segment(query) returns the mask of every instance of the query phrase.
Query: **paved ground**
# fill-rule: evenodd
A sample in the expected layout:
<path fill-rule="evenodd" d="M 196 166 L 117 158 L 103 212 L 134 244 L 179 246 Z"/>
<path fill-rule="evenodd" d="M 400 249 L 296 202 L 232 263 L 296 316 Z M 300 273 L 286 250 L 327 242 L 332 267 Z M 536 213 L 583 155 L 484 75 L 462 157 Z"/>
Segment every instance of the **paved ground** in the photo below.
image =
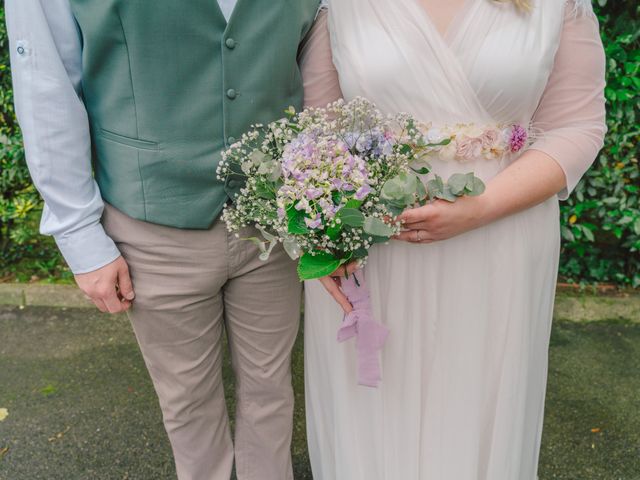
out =
<path fill-rule="evenodd" d="M 6 407 L 8 415 L 0 424 L 0 480 L 139 480 L 174 480 L 172 460 L 154 394 L 127 321 L 122 317 L 106 317 L 90 310 L 37 307 L 0 307 L 0 420 Z M 558 322 L 554 328 L 551 350 L 551 363 L 540 479 L 595 480 L 640 480 L 640 324 L 614 320 L 606 322 L 582 323 Z M 302 354 L 298 344 L 294 364 L 298 399 L 294 437 L 294 460 L 297 480 L 311 479 L 305 451 L 302 399 Z M 227 392 L 232 410 L 233 389 L 227 363 L 226 376 Z"/>

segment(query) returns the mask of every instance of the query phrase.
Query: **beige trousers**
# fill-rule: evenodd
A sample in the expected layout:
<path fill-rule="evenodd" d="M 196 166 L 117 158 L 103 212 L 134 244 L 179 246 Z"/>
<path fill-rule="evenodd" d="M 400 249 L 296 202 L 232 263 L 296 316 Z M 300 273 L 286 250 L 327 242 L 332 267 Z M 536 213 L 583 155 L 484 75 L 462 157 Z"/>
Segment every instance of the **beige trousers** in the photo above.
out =
<path fill-rule="evenodd" d="M 290 452 L 293 406 L 290 365 L 292 348 L 298 329 L 301 289 L 295 270 L 295 265 L 281 248 L 275 249 L 268 262 L 260 261 L 255 246 L 228 233 L 220 220 L 208 231 L 174 229 L 135 220 L 107 205 L 103 218 L 104 228 L 117 244 L 129 266 L 136 295 L 129 317 L 160 401 L 165 427 L 172 444 L 179 480 L 230 480 L 234 456 L 238 480 L 285 480 L 293 478 Z M 237 387 L 236 404 L 235 450 L 232 443 L 223 389 L 221 338 L 224 326 L 227 332 Z"/>

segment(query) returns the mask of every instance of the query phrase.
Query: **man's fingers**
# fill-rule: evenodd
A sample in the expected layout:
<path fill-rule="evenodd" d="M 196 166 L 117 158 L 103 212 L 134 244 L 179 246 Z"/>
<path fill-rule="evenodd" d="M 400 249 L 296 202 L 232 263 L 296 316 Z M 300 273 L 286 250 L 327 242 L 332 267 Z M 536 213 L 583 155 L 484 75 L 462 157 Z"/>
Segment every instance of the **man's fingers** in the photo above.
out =
<path fill-rule="evenodd" d="M 98 299 L 91 299 L 91 300 L 94 304 L 100 311 L 104 313 L 108 313 L 108 310 L 106 306 L 102 300 Z"/>
<path fill-rule="evenodd" d="M 114 287 L 113 292 L 107 296 L 101 299 L 104 303 L 109 313 L 119 313 L 124 311 L 129 308 L 130 302 L 127 300 L 120 300 Z"/>
<path fill-rule="evenodd" d="M 319 279 L 327 291 L 341 307 L 346 313 L 352 312 L 353 308 L 345 294 L 341 290 L 333 279 L 329 277 L 324 277 Z"/>
<path fill-rule="evenodd" d="M 122 267 L 118 270 L 118 286 L 120 295 L 126 300 L 131 301 L 135 298 L 135 295 L 132 282 L 130 276 L 128 267 L 124 263 Z"/>

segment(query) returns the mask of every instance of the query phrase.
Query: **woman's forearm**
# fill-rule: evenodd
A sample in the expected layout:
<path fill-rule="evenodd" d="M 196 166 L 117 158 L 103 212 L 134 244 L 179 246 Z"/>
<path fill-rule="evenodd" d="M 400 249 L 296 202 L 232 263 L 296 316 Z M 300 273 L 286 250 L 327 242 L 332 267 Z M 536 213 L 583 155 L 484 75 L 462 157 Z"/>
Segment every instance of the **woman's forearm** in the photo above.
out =
<path fill-rule="evenodd" d="M 482 203 L 481 213 L 483 225 L 539 204 L 564 189 L 566 185 L 566 180 L 564 172 L 558 163 L 551 157 L 543 152 L 531 149 L 524 153 L 520 158 L 491 180 L 487 185 L 486 192 L 477 199 Z"/>

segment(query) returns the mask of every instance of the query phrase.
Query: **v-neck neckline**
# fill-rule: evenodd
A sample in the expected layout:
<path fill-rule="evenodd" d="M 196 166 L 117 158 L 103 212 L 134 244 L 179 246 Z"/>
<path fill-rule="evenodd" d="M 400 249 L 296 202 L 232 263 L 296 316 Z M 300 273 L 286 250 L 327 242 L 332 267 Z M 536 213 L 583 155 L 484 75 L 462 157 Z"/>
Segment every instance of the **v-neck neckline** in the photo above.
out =
<path fill-rule="evenodd" d="M 449 44 L 457 32 L 458 32 L 461 25 L 468 17 L 476 0 L 463 0 L 462 4 L 453 15 L 445 27 L 444 31 L 440 30 L 427 9 L 421 0 L 412 0 L 422 13 L 425 18 L 426 22 L 435 33 L 445 44 Z"/>

